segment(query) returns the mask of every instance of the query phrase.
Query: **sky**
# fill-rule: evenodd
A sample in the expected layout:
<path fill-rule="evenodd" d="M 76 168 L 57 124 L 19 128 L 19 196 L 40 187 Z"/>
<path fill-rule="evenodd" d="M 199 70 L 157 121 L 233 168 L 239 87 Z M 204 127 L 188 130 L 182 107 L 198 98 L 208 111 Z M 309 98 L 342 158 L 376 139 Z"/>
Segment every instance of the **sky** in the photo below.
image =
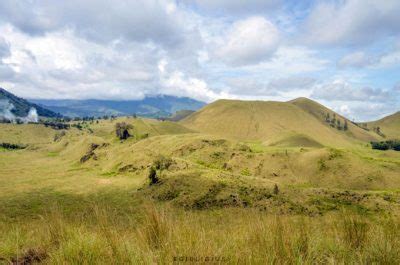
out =
<path fill-rule="evenodd" d="M 108 0 L 71 0 L 67 1 L 45 0 L 0 0 L 0 86 L 21 97 L 48 99 L 140 99 L 146 96 L 160 94 L 189 97 L 207 102 L 223 98 L 251 100 L 255 99 L 285 101 L 300 97 L 311 98 L 354 120 L 361 121 L 377 119 L 400 110 L 400 0 L 328 0 L 324 1 L 268 0 Z"/>

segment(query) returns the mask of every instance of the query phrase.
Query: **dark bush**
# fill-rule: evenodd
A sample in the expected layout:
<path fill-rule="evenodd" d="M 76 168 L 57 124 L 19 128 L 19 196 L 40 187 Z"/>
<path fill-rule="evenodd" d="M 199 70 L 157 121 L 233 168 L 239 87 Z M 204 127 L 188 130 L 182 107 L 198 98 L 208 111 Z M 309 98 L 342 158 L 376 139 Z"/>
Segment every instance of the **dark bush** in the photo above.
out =
<path fill-rule="evenodd" d="M 79 123 L 75 124 L 73 124 L 72 127 L 74 127 L 78 129 L 78 130 L 82 130 L 83 128 L 81 124 Z"/>
<path fill-rule="evenodd" d="M 115 128 L 117 137 L 121 140 L 125 140 L 131 136 L 129 132 L 130 129 L 133 129 L 133 126 L 124 122 L 120 122 L 122 123 L 116 123 L 116 124 Z"/>
<path fill-rule="evenodd" d="M 151 185 L 155 184 L 159 182 L 159 178 L 157 174 L 157 171 L 152 165 L 149 170 L 149 174 L 148 177 L 150 181 L 150 185 Z"/>
<path fill-rule="evenodd" d="M 400 141 L 394 141 L 392 145 L 392 149 L 396 151 L 400 151 Z"/>
<path fill-rule="evenodd" d="M 11 149 L 13 150 L 18 149 L 22 149 L 26 148 L 26 146 L 15 144 L 10 143 L 6 143 L 2 142 L 4 143 L 0 143 L 0 147 L 4 148 L 5 149 Z"/>
<path fill-rule="evenodd" d="M 372 149 L 381 150 L 387 150 L 391 149 L 396 151 L 400 151 L 400 141 L 398 140 L 390 140 L 386 141 L 376 142 L 371 142 L 371 145 Z"/>
<path fill-rule="evenodd" d="M 160 155 L 154 160 L 153 165 L 154 166 L 156 170 L 163 170 L 167 169 L 172 165 L 173 161 L 171 158 L 167 158 L 164 156 Z"/>
<path fill-rule="evenodd" d="M 156 183 L 160 182 L 160 176 L 162 175 L 162 171 L 164 170 L 168 170 L 170 167 L 174 162 L 171 158 L 168 158 L 164 156 L 160 155 L 153 161 L 153 162 L 151 166 L 150 165 L 149 173 L 148 177 L 150 181 L 150 185 L 156 184 Z"/>
<path fill-rule="evenodd" d="M 65 123 L 59 122 L 44 122 L 42 123 L 46 126 L 44 127 L 51 127 L 52 129 L 59 130 L 65 130 L 70 128 L 70 125 Z"/>

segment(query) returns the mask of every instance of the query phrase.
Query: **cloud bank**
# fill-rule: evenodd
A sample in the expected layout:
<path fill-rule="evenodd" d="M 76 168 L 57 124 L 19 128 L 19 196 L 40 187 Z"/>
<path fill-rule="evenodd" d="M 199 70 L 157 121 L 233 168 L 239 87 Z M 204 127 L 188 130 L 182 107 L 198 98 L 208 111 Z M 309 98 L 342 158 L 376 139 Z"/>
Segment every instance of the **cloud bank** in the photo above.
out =
<path fill-rule="evenodd" d="M 0 85 L 25 98 L 59 98 L 138 99 L 148 95 L 163 94 L 192 97 L 209 102 L 221 98 L 288 100 L 298 96 L 313 97 L 340 111 L 348 112 L 356 102 L 364 102 L 364 111 L 361 103 L 351 113 L 356 118 L 367 112 L 371 119 L 399 110 L 400 32 L 400 1 L 359 0 L 298 2 L 278 0 L 224 1 L 171 0 L 105 1 L 49 1 L 4 0 L 0 2 Z M 374 108 L 375 113 L 366 111 L 373 104 L 382 104 L 384 108 Z"/>

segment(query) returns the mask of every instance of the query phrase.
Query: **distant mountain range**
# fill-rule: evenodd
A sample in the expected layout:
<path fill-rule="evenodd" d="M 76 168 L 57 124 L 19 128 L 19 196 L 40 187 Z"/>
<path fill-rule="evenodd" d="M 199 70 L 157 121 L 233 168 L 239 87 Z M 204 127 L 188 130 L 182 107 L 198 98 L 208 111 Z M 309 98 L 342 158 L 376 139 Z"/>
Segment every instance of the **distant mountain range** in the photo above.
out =
<path fill-rule="evenodd" d="M 60 115 L 55 112 L 43 107 L 16 96 L 2 88 L 0 88 L 0 101 L 4 103 L 0 105 L 0 114 L 5 111 L 10 111 L 14 115 L 19 117 L 23 117 L 27 116 L 32 108 L 36 109 L 38 115 L 44 117 L 56 117 Z M 7 107 L 7 110 L 3 109 Z"/>
<path fill-rule="evenodd" d="M 185 116 L 183 111 L 194 111 L 199 109 L 206 105 L 206 103 L 185 97 L 179 97 L 163 95 L 145 97 L 144 99 L 138 100 L 102 100 L 90 99 L 86 100 L 54 99 L 45 100 L 41 99 L 29 99 L 29 101 L 16 96 L 0 87 L 0 101 L 5 103 L 0 105 L 0 108 L 7 108 L 7 111 L 11 111 L 13 115 L 20 117 L 25 117 L 32 108 L 36 109 L 38 115 L 42 117 L 56 117 L 61 116 L 76 117 L 113 115 L 120 116 L 131 115 L 135 114 L 140 116 L 156 118 L 161 117 L 169 117 L 178 111 L 182 117 Z M 0 113 L 6 110 L 0 109 Z"/>
<path fill-rule="evenodd" d="M 185 110 L 197 110 L 206 105 L 206 103 L 185 97 L 179 97 L 163 95 L 153 96 L 138 100 L 99 100 L 95 99 L 81 100 L 50 100 L 30 99 L 30 101 L 50 110 L 61 114 L 65 116 L 73 117 L 94 116 L 115 115 L 120 116 L 137 114 L 136 115 L 147 117 L 167 117 L 178 111 Z"/>

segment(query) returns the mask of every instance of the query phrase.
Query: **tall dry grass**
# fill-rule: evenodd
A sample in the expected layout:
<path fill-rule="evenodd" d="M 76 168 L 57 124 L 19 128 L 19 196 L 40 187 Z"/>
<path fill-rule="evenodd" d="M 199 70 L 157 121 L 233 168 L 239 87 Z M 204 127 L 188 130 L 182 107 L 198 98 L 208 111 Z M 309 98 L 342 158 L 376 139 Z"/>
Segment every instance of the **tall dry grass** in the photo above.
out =
<path fill-rule="evenodd" d="M 136 215 L 119 216 L 111 209 L 105 209 L 95 205 L 92 211 L 83 214 L 79 217 L 69 218 L 55 208 L 40 220 L 36 220 L 15 225 L 0 223 L 0 262 L 6 263 L 33 253 L 45 253 L 42 257 L 44 264 L 169 264 L 173 262 L 203 262 L 210 261 L 214 264 L 330 264 L 338 263 L 376 264 L 400 264 L 400 221 L 394 217 L 370 217 L 344 213 L 312 218 L 300 216 L 271 216 L 249 209 L 228 209 L 216 211 L 189 212 L 166 206 L 157 206 L 149 204 L 142 207 Z"/>

